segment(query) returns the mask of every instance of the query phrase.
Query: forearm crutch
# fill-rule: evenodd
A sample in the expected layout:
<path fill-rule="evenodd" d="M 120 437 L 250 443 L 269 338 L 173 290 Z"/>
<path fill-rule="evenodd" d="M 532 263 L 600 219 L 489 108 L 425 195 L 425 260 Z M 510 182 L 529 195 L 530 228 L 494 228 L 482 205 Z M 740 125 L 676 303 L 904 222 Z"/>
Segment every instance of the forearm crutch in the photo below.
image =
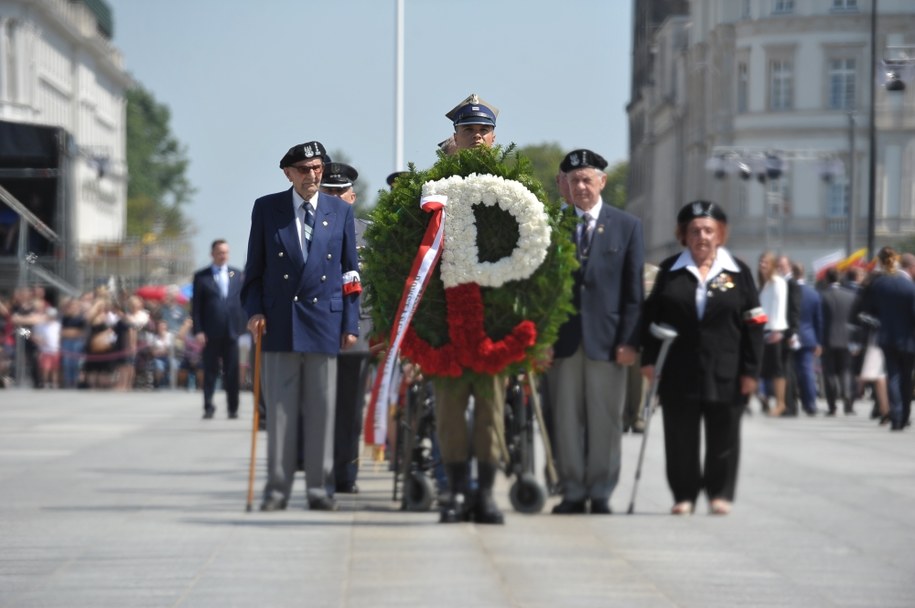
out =
<path fill-rule="evenodd" d="M 678 335 L 675 329 L 668 326 L 652 323 L 650 329 L 651 335 L 662 341 L 658 357 L 655 364 L 653 377 L 643 407 L 643 415 L 645 424 L 631 498 L 627 513 L 630 514 L 634 513 L 636 493 L 641 474 L 642 466 L 652 417 L 654 400 L 669 346 Z"/>
<path fill-rule="evenodd" d="M 256 456 L 257 436 L 259 425 L 260 379 L 261 371 L 261 354 L 262 338 L 264 323 L 261 321 L 256 324 L 255 338 L 255 352 L 253 378 L 253 398 L 254 402 L 253 413 L 253 422 L 251 438 L 251 447 L 248 482 L 246 511 L 251 512 L 252 508 L 254 488 Z"/>

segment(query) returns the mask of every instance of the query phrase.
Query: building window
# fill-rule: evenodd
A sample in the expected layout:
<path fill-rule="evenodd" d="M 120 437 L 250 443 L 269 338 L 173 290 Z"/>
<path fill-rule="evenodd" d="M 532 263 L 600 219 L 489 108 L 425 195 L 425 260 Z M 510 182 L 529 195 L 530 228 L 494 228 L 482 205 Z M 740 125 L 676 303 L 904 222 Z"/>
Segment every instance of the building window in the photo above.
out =
<path fill-rule="evenodd" d="M 743 62 L 737 64 L 737 92 L 736 90 L 737 113 L 743 113 L 748 111 L 748 98 L 749 82 L 748 65 Z"/>
<path fill-rule="evenodd" d="M 829 108 L 846 110 L 855 108 L 856 64 L 854 59 L 847 58 L 843 59 L 833 59 L 829 61 Z"/>
<path fill-rule="evenodd" d="M 857 0 L 832 0 L 832 10 L 857 10 L 858 7 Z"/>
<path fill-rule="evenodd" d="M 793 13 L 794 9 L 794 0 L 774 0 L 773 9 L 773 13 Z"/>
<path fill-rule="evenodd" d="M 792 62 L 787 60 L 773 60 L 770 64 L 770 109 L 774 111 L 791 110 L 793 105 L 793 73 Z"/>
<path fill-rule="evenodd" d="M 826 217 L 829 219 L 846 218 L 848 214 L 850 195 L 850 191 L 846 180 L 835 180 L 828 185 L 826 207 Z"/>
<path fill-rule="evenodd" d="M 751 0 L 742 0 L 741 18 L 745 19 L 749 19 L 752 17 L 751 10 Z"/>

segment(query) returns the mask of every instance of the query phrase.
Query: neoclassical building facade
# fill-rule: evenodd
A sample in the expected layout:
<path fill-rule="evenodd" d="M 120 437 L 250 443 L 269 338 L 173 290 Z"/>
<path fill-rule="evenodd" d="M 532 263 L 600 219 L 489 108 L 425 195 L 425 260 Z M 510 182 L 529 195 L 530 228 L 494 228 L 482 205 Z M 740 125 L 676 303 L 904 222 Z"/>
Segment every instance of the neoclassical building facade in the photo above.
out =
<path fill-rule="evenodd" d="M 0 0 L 0 118 L 12 132 L 28 132 L 22 125 L 61 128 L 65 134 L 60 136 L 61 185 L 53 189 L 58 200 L 40 202 L 52 228 L 61 230 L 74 247 L 90 242 L 118 240 L 124 237 L 126 225 L 126 195 L 127 189 L 125 92 L 132 82 L 124 69 L 121 53 L 112 45 L 112 12 L 104 0 Z M 50 189 L 38 187 L 38 179 L 30 183 L 37 187 L 30 189 L 24 176 L 7 167 L 2 175 L 5 183 L 29 200 L 35 191 L 45 198 Z M 4 150 L 10 165 L 20 169 L 29 164 L 25 158 L 16 160 L 12 142 L 6 142 Z"/>
<path fill-rule="evenodd" d="M 645 220 L 647 259 L 656 262 L 681 248 L 673 239 L 675 211 L 687 201 L 701 198 L 719 202 L 729 211 L 732 250 L 751 263 L 766 249 L 783 252 L 809 266 L 830 254 L 895 243 L 915 235 L 915 78 L 915 3 L 905 0 L 880 0 L 874 15 L 872 0 L 693 0 L 687 8 L 676 2 L 665 13 L 649 15 L 646 6 L 656 3 L 635 0 L 634 73 L 629 115 L 630 129 L 630 209 Z M 873 185 L 870 180 L 870 165 L 875 167 Z M 873 231 L 868 229 L 873 205 Z"/>

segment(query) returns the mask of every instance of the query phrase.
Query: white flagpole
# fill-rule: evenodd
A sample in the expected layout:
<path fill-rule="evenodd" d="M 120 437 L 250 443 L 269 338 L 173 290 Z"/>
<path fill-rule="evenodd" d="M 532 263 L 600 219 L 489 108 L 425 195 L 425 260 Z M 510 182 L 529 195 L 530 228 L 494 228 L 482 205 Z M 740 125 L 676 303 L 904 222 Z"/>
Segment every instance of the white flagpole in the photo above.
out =
<path fill-rule="evenodd" d="M 395 171 L 403 170 L 404 164 L 403 156 L 404 140 L 404 21 L 404 0 L 395 0 L 396 4 L 396 55 L 395 60 L 396 66 L 395 101 Z"/>

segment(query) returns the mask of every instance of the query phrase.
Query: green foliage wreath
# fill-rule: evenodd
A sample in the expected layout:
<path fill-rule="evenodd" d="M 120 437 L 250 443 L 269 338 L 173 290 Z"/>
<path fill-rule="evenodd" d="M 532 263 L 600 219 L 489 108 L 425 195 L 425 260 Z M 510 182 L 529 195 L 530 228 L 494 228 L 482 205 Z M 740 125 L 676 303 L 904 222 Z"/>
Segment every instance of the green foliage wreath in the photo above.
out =
<path fill-rule="evenodd" d="M 371 215 L 372 223 L 365 232 L 367 247 L 362 253 L 363 296 L 371 309 L 375 338 L 385 340 L 389 337 L 407 277 L 431 215 L 421 210 L 419 204 L 423 183 L 457 175 L 490 174 L 521 183 L 543 203 L 550 222 L 551 234 L 549 249 L 542 265 L 527 279 L 509 282 L 498 288 L 482 287 L 485 331 L 494 340 L 502 339 L 522 320 L 532 321 L 537 329 L 536 344 L 527 351 L 522 367 L 544 361 L 546 349 L 556 341 L 559 328 L 573 310 L 571 302 L 572 272 L 577 266 L 573 242 L 567 237 L 574 228 L 574 214 L 562 214 L 559 202 L 547 201 L 542 186 L 533 176 L 530 161 L 515 152 L 513 145 L 503 151 L 501 147 L 468 149 L 449 156 L 440 152 L 438 162 L 427 171 L 417 171 L 412 164 L 409 172 L 398 177 L 391 191 L 382 193 Z M 509 255 L 517 245 L 519 234 L 517 221 L 499 206 L 474 205 L 479 261 L 493 262 Z M 444 286 L 437 267 L 411 323 L 418 336 L 435 348 L 449 341 Z"/>

